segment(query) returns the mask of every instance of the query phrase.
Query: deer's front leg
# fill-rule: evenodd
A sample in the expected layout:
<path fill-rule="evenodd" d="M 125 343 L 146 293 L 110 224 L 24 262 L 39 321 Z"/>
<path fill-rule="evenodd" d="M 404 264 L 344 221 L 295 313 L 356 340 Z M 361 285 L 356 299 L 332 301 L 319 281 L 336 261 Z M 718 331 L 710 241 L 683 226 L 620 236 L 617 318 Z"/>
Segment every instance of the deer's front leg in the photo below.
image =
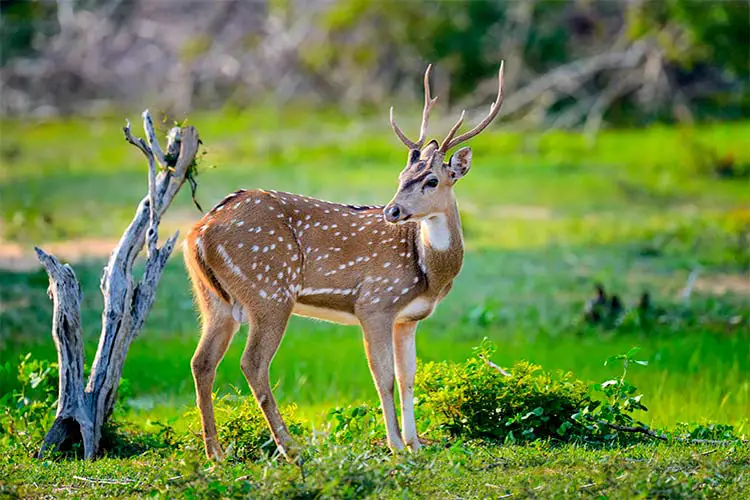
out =
<path fill-rule="evenodd" d="M 401 411 L 403 439 L 411 451 L 415 452 L 422 448 L 418 438 L 414 413 L 414 384 L 416 369 L 416 352 L 415 337 L 417 322 L 399 323 L 394 325 L 393 334 L 393 341 L 395 356 L 395 365 L 401 403 Z"/>
<path fill-rule="evenodd" d="M 394 452 L 402 450 L 404 445 L 399 432 L 394 400 L 394 363 L 392 333 L 393 324 L 390 318 L 373 318 L 362 322 L 365 347 L 369 365 L 379 396 L 386 426 L 388 446 Z"/>

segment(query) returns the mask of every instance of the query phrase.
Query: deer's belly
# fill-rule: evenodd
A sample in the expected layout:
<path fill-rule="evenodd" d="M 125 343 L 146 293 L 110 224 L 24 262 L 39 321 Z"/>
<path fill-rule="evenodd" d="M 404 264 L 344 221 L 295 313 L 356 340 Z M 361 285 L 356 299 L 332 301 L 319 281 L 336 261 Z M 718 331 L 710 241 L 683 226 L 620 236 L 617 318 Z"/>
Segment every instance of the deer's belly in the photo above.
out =
<path fill-rule="evenodd" d="M 435 307 L 436 302 L 427 298 L 422 297 L 418 297 L 413 300 L 402 309 L 399 312 L 396 319 L 397 322 L 418 321 L 426 318 L 431 315 Z"/>
<path fill-rule="evenodd" d="M 342 311 L 326 308 L 313 306 L 297 302 L 294 306 L 292 313 L 299 316 L 312 318 L 326 321 L 344 325 L 358 325 L 360 324 L 357 318 L 352 314 Z"/>

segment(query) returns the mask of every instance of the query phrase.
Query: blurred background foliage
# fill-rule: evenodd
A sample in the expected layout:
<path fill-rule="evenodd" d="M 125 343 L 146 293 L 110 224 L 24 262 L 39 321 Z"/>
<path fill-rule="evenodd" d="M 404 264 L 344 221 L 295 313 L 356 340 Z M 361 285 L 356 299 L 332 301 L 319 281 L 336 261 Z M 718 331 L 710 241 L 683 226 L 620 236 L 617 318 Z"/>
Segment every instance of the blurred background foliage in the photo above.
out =
<path fill-rule="evenodd" d="M 3 0 L 0 20 L 2 111 L 6 114 L 63 114 L 85 110 L 99 111 L 156 100 L 177 113 L 229 104 L 241 107 L 272 101 L 277 104 L 305 101 L 359 113 L 400 100 L 412 102 L 421 92 L 419 76 L 428 62 L 435 64 L 434 85 L 443 102 L 472 109 L 491 97 L 498 61 L 506 60 L 506 103 L 504 111 L 539 127 L 598 129 L 603 122 L 627 125 L 647 123 L 741 118 L 750 106 L 748 49 L 750 45 L 750 3 L 746 0 L 515 1 L 511 0 L 434 1 L 350 0 L 345 1 L 229 0 L 220 2 L 160 0 Z"/>

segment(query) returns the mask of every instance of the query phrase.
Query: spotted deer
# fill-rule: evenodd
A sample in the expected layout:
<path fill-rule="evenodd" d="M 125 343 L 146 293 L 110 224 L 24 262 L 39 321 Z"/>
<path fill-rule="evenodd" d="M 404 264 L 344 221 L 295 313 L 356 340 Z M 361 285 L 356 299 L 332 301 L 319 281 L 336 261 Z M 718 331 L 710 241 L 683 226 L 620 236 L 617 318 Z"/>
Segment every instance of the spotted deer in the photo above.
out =
<path fill-rule="evenodd" d="M 211 398 L 216 369 L 240 323 L 249 323 L 249 334 L 240 365 L 280 451 L 290 460 L 299 453 L 280 414 L 269 383 L 269 368 L 292 314 L 361 327 L 369 365 L 381 403 L 389 448 L 395 452 L 407 446 L 413 452 L 420 448 L 414 416 L 413 389 L 416 366 L 415 330 L 419 321 L 427 318 L 452 287 L 452 282 L 461 269 L 464 251 L 461 225 L 453 187 L 471 168 L 472 152 L 467 146 L 458 150 L 444 163 L 446 152 L 483 131 L 497 115 L 502 102 L 503 65 L 498 72 L 498 93 L 488 115 L 473 129 L 457 137 L 464 113 L 440 144 L 433 139 L 425 145 L 430 112 L 437 99 L 431 97 L 428 66 L 424 76 L 425 99 L 419 138 L 413 143 L 397 125 L 390 109 L 390 126 L 409 151 L 396 194 L 385 207 L 347 205 L 271 190 L 240 190 L 225 197 L 191 229 L 184 243 L 184 257 L 202 319 L 202 335 L 191 363 L 207 456 L 212 459 L 222 459 Z M 394 400 L 394 378 L 399 384 L 403 438 L 399 431 Z"/>

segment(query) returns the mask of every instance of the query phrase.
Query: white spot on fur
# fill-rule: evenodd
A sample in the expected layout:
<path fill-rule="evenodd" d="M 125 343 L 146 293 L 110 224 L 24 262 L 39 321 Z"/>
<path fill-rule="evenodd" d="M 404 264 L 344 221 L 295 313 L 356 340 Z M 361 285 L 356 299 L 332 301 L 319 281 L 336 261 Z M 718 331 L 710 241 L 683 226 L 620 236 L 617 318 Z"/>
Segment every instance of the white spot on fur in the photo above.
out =
<path fill-rule="evenodd" d="M 217 245 L 217 250 L 224 260 L 225 263 L 230 270 L 236 275 L 244 279 L 247 279 L 241 269 L 235 264 L 234 264 L 229 255 L 221 243 Z"/>

